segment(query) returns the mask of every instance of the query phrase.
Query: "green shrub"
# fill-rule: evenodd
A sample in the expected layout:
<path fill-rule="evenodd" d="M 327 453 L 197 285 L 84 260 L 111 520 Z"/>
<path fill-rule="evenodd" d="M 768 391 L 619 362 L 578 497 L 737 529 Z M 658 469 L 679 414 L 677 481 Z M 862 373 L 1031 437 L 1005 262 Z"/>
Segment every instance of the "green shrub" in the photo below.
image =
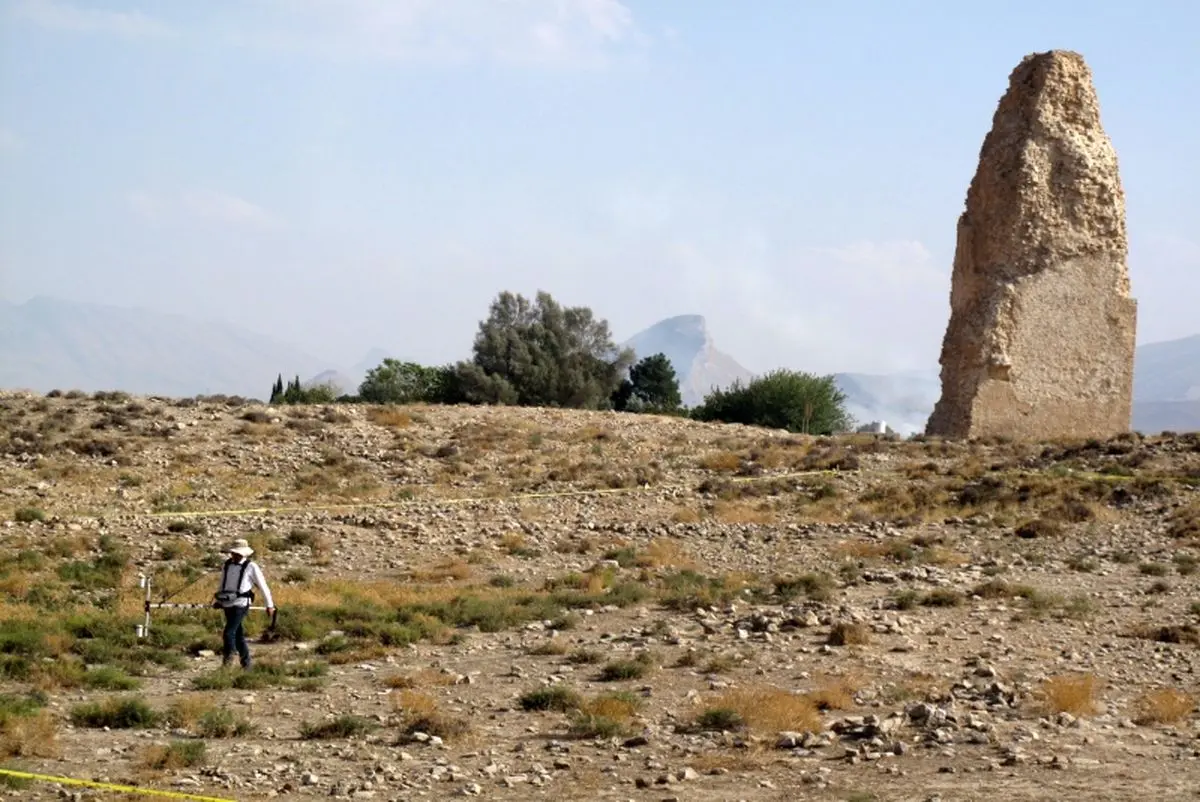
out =
<path fill-rule="evenodd" d="M 194 740 L 177 740 L 164 747 L 155 747 L 150 750 L 146 760 L 146 765 L 150 768 L 156 770 L 178 769 L 194 767 L 203 763 L 206 757 L 206 745 L 204 741 Z"/>
<path fill-rule="evenodd" d="M 599 677 L 600 681 L 621 681 L 645 677 L 650 671 L 652 667 L 652 660 L 648 653 L 643 652 L 631 660 L 619 660 L 610 662 L 603 667 Z"/>
<path fill-rule="evenodd" d="M 213 738 L 222 738 L 239 737 L 253 732 L 253 725 L 243 716 L 239 716 L 227 708 L 214 708 L 204 713 L 197 723 L 198 733 L 204 737 Z"/>
<path fill-rule="evenodd" d="M 140 686 L 140 682 L 135 678 L 131 677 L 122 669 L 112 666 L 100 666 L 85 672 L 82 679 L 84 685 L 89 688 L 120 691 L 133 690 Z"/>
<path fill-rule="evenodd" d="M 14 520 L 19 523 L 43 522 L 46 518 L 46 513 L 39 508 L 31 507 L 17 509 L 14 515 Z"/>
<path fill-rule="evenodd" d="M 108 698 L 102 702 L 84 703 L 71 709 L 70 718 L 73 724 L 80 727 L 119 729 L 143 729 L 155 727 L 161 719 L 160 715 L 139 697 Z"/>
<path fill-rule="evenodd" d="M 853 422 L 845 408 L 846 396 L 838 387 L 833 375 L 821 376 L 785 369 L 778 369 L 756 378 L 744 385 L 738 379 L 727 389 L 716 389 L 708 395 L 700 406 L 693 410 L 692 417 L 698 420 L 761 426 L 808 434 L 828 435 L 849 430 Z"/>
<path fill-rule="evenodd" d="M 710 708 L 703 711 L 697 718 L 697 727 L 702 730 L 709 731 L 732 731 L 742 729 L 745 723 L 741 715 L 735 710 L 727 708 Z"/>
<path fill-rule="evenodd" d="M 582 649 L 571 653 L 567 658 L 568 662 L 578 665 L 591 664 L 599 663 L 603 659 L 603 655 L 598 651 L 594 650 Z"/>
<path fill-rule="evenodd" d="M 540 710 L 550 710 L 564 712 L 578 707 L 581 700 L 579 695 L 576 691 L 561 685 L 554 685 L 527 692 L 520 697 L 519 702 L 523 710 L 529 711 Z"/>
<path fill-rule="evenodd" d="M 808 573 L 797 577 L 783 577 L 775 579 L 773 583 L 775 593 L 784 601 L 789 601 L 798 596 L 803 595 L 816 601 L 826 601 L 832 596 L 833 584 L 832 578 L 823 574 Z"/>
<path fill-rule="evenodd" d="M 0 724 L 12 718 L 24 717 L 32 715 L 43 709 L 47 701 L 45 695 L 39 692 L 24 695 L 0 694 Z"/>
<path fill-rule="evenodd" d="M 921 598 L 921 605 L 932 607 L 951 607 L 960 605 L 964 599 L 963 594 L 958 591 L 947 588 L 939 588 L 931 591 Z"/>
<path fill-rule="evenodd" d="M 449 393 L 454 368 L 445 367 L 430 367 L 389 358 L 369 371 L 358 389 L 358 398 L 363 402 L 377 404 L 408 404 L 426 402 L 436 403 L 444 399 Z"/>
<path fill-rule="evenodd" d="M 369 719 L 351 714 L 343 714 L 335 719 L 317 724 L 302 722 L 300 729 L 300 737 L 305 740 L 349 738 L 365 734 L 375 729 L 377 725 Z"/>

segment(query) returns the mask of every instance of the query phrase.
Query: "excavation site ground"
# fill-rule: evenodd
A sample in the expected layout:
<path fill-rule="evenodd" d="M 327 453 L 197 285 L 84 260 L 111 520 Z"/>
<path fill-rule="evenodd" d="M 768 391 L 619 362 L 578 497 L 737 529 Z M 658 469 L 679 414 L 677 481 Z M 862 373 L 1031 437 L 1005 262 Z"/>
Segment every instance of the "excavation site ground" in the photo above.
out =
<path fill-rule="evenodd" d="M 828 438 L 646 415 L 513 408 L 322 406 L 269 407 L 239 400 L 3 393 L 0 404 L 0 769 L 225 799 L 348 799 L 847 800 L 1198 799 L 1200 788 L 1200 434 L 1124 435 L 1109 440 L 1039 443 L 902 440 L 863 434 Z M 251 541 L 280 610 L 267 643 L 265 614 L 250 613 L 254 669 L 221 670 L 219 611 L 154 609 L 145 639 L 139 575 L 150 575 L 155 600 L 210 602 L 226 545 L 239 536 Z M 0 774 L 0 793 L 16 799 L 150 799 L 142 795 Z"/>

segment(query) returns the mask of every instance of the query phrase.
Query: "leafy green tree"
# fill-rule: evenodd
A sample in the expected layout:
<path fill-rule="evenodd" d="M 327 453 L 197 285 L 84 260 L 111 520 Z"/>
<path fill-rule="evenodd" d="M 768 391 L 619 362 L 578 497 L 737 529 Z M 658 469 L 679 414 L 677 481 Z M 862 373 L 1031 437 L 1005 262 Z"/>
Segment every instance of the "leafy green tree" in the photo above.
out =
<path fill-rule="evenodd" d="M 630 349 L 619 350 L 613 343 L 607 321 L 596 318 L 588 307 L 562 307 L 547 292 L 539 291 L 534 301 L 507 291 L 498 295 L 491 305 L 488 318 L 480 322 L 474 343 L 472 361 L 458 363 L 456 370 L 457 391 L 466 401 L 531 406 L 590 408 L 606 408 L 634 358 Z"/>
<path fill-rule="evenodd" d="M 692 417 L 700 420 L 753 425 L 784 429 L 798 433 L 826 435 L 849 430 L 854 423 L 845 408 L 846 397 L 837 386 L 833 375 L 821 376 L 779 368 L 752 380 L 744 386 L 738 380 L 725 390 L 716 389 L 704 398 L 704 403 L 692 411 Z"/>
<path fill-rule="evenodd" d="M 330 382 L 326 382 L 301 389 L 298 403 L 307 404 L 322 404 L 335 403 L 339 395 L 339 391 L 337 387 Z"/>
<path fill-rule="evenodd" d="M 674 412 L 682 406 L 682 400 L 677 376 L 673 366 L 665 354 L 658 353 L 642 359 L 631 368 L 629 378 L 624 379 L 613 396 L 613 405 L 616 410 L 642 412 Z"/>
<path fill-rule="evenodd" d="M 390 358 L 385 360 L 378 366 L 370 370 L 358 390 L 358 397 L 366 403 L 395 404 L 448 401 L 454 372 L 454 368 L 428 367 L 412 362 L 403 362 Z"/>

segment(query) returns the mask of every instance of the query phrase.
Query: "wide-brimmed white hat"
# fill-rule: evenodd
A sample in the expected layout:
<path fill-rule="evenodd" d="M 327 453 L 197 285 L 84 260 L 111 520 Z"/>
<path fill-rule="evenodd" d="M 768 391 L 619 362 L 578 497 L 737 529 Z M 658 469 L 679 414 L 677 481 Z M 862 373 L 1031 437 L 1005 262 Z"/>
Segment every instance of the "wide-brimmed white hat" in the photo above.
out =
<path fill-rule="evenodd" d="M 253 547 L 250 547 L 246 539 L 236 539 L 233 543 L 227 550 L 227 552 L 237 554 L 244 557 L 250 557 L 254 552 Z"/>

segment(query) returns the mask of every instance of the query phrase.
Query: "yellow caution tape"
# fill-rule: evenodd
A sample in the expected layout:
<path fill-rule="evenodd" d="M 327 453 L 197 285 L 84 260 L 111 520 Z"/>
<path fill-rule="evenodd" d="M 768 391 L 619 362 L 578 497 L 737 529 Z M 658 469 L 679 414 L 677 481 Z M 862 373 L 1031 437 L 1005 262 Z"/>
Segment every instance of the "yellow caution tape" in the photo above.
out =
<path fill-rule="evenodd" d="M 232 517 L 250 515 L 286 514 L 312 511 L 325 511 L 359 509 L 384 509 L 418 505 L 443 504 L 447 505 L 502 501 L 512 501 L 587 496 L 599 496 L 686 488 L 691 485 L 673 484 L 669 485 L 651 485 L 622 488 L 608 488 L 454 498 L 415 498 L 402 501 L 301 505 L 286 507 L 268 507 L 214 510 L 202 510 L 169 512 L 127 513 L 132 517 L 167 518 L 209 517 Z M 854 471 L 817 470 L 748 477 L 731 477 L 726 480 L 737 483 L 779 480 L 809 476 L 858 473 Z M 123 515 L 119 512 L 112 515 Z"/>
<path fill-rule="evenodd" d="M 91 788 L 160 797 L 190 800 L 197 802 L 239 802 L 237 800 L 203 796 L 178 792 L 90 781 L 67 777 L 31 773 L 4 769 L 0 769 L 0 774 L 24 779 L 46 781 L 66 785 L 82 786 Z"/>

